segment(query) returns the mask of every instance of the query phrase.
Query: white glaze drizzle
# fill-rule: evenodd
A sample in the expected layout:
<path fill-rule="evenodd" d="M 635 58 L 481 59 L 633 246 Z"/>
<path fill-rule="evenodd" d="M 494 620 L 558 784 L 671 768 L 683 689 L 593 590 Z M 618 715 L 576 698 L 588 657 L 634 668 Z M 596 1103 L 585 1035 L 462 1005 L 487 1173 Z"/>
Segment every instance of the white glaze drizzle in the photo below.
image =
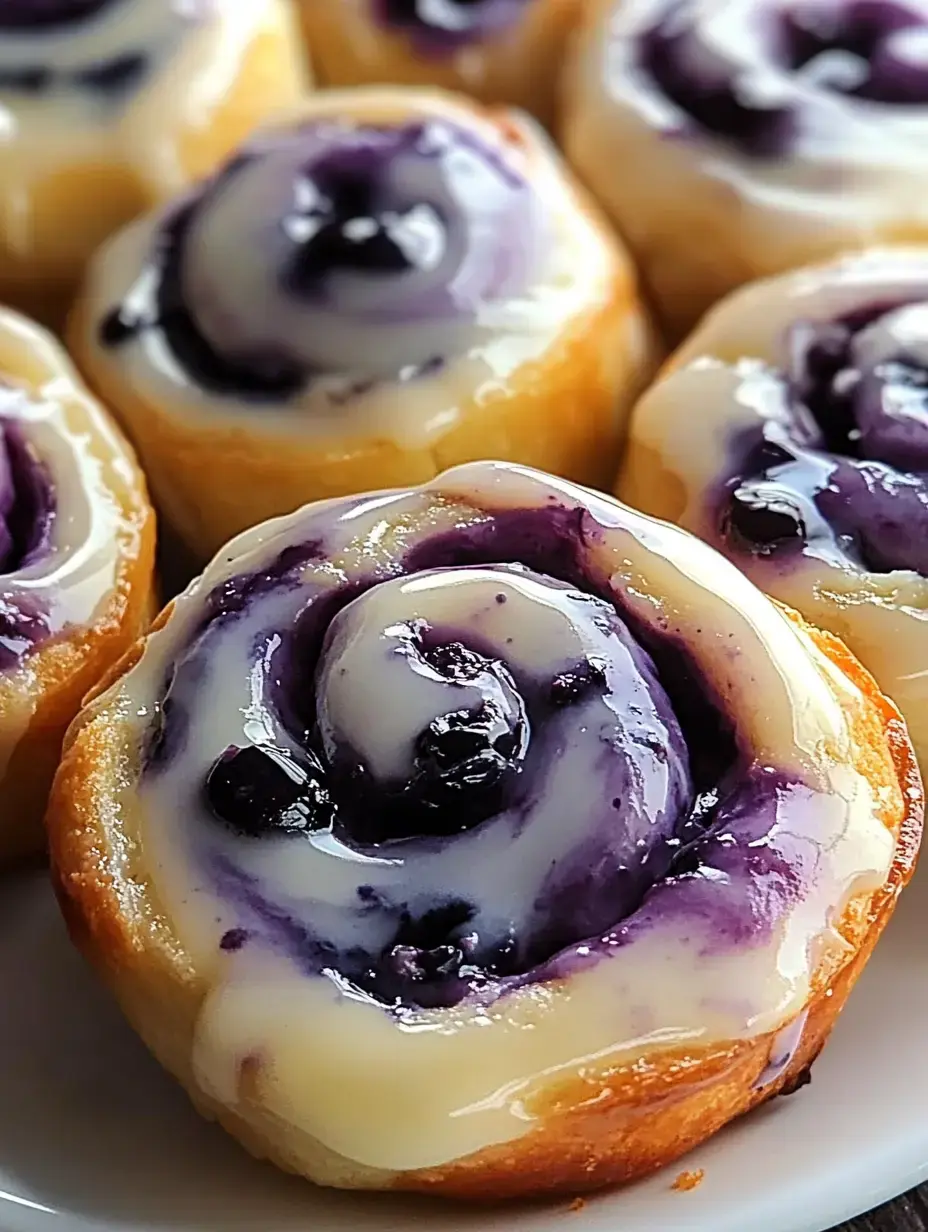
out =
<path fill-rule="evenodd" d="M 235 1108 L 241 1067 L 248 1056 L 259 1063 L 251 1078 L 263 1106 L 301 1135 L 354 1162 L 387 1172 L 440 1164 L 531 1130 L 533 1092 L 560 1079 L 595 1076 L 648 1050 L 753 1036 L 783 1026 L 800 1012 L 809 994 L 809 955 L 845 952 L 831 925 L 849 895 L 876 889 L 888 872 L 894 842 L 877 817 L 870 785 L 847 765 L 852 739 L 836 696 L 854 689 L 744 577 L 702 543 L 575 486 L 515 467 L 480 462 L 448 472 L 418 491 L 318 505 L 238 537 L 178 601 L 164 628 L 150 637 L 142 659 L 95 707 L 115 710 L 140 741 L 155 718 L 163 675 L 201 621 L 203 596 L 231 577 L 263 569 L 288 544 L 306 542 L 324 531 L 331 561 L 310 568 L 306 584 L 331 584 L 394 558 L 404 544 L 482 515 L 475 511 L 543 506 L 550 500 L 587 507 L 606 530 L 588 549 L 619 595 L 647 621 L 679 630 L 701 670 L 712 680 L 758 759 L 821 789 L 816 804 L 791 803 L 787 825 L 797 844 L 813 843 L 819 859 L 818 876 L 769 938 L 749 947 L 717 950 L 697 918 L 682 930 L 670 918 L 562 984 L 531 985 L 488 1006 L 466 1002 L 452 1009 L 394 1015 L 326 980 L 303 977 L 286 960 L 257 948 L 222 955 L 218 939 L 238 921 L 205 883 L 190 855 L 188 820 L 147 782 L 135 808 L 145 867 L 161 904 L 208 992 L 198 1021 L 193 1063 L 197 1081 L 210 1097 Z M 244 662 L 225 646 L 201 698 L 218 724 L 241 723 Z M 294 893 L 306 893 L 308 869 L 270 847 L 258 858 L 264 874 Z M 183 754 L 192 767 L 224 736 L 193 728 Z M 299 599 L 294 593 L 269 598 L 263 612 L 271 626 Z"/>
<path fill-rule="evenodd" d="M 116 501 L 115 493 L 133 490 L 139 481 L 131 459 L 109 421 L 77 383 L 77 379 L 55 339 L 30 322 L 9 312 L 0 312 L 0 369 L 10 384 L 24 388 L 11 416 L 48 473 L 55 507 L 48 550 L 27 566 L 6 574 L 0 571 L 0 596 L 31 598 L 46 612 L 52 634 L 59 634 L 92 622 L 101 605 L 111 597 L 123 548 L 122 528 L 125 514 Z M 38 684 L 31 655 L 27 654 L 19 665 L 0 673 L 0 773 L 12 755 L 36 707 Z M 16 380 L 16 373 L 29 370 L 29 379 Z"/>
<path fill-rule="evenodd" d="M 199 122 L 198 117 L 214 109 L 232 88 L 246 51 L 259 31 L 277 24 L 290 28 L 292 16 L 278 0 L 124 0 L 83 23 L 0 38 L 0 65 L 21 66 L 28 61 L 62 70 L 84 67 L 106 57 L 142 52 L 153 61 L 140 86 L 117 105 L 105 105 L 90 90 L 53 90 L 33 96 L 17 90 L 0 92 L 0 175 L 4 185 L 2 231 L 8 249 L 27 255 L 34 249 L 33 201 L 37 187 L 47 178 L 94 165 L 127 166 L 158 200 L 183 189 L 191 178 L 177 146 L 184 132 Z"/>
<path fill-rule="evenodd" d="M 795 322 L 828 323 L 869 307 L 928 296 L 928 251 L 921 248 L 878 249 L 761 282 L 734 294 L 713 311 L 674 357 L 673 370 L 642 398 L 635 410 L 630 433 L 636 444 L 652 452 L 680 487 L 683 506 L 671 512 L 676 522 L 711 542 L 718 538 L 707 498 L 719 481 L 726 450 L 737 433 L 783 415 L 778 373 L 784 363 L 786 334 Z M 807 553 L 783 570 L 747 556 L 739 562 L 757 584 L 843 638 L 903 711 L 921 757 L 928 748 L 928 579 L 911 571 L 867 572 L 847 557 L 826 559 Z M 918 359 L 926 354 L 925 304 L 914 303 L 882 316 L 875 324 L 857 334 L 852 344 L 860 360 L 905 354 Z M 666 492 L 639 489 L 630 474 L 619 492 L 646 510 L 667 517 Z"/>

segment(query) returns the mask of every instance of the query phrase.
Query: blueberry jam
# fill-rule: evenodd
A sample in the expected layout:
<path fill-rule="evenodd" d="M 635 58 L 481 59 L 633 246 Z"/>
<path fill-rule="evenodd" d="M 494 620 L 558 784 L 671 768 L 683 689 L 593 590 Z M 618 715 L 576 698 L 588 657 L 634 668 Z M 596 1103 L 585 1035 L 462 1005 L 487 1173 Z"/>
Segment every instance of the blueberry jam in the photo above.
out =
<path fill-rule="evenodd" d="M 197 384 L 212 394 L 254 402 L 285 402 L 324 377 L 326 396 L 337 406 L 381 380 L 410 379 L 428 373 L 467 346 L 482 305 L 524 292 L 539 248 L 537 205 L 524 178 L 477 134 L 442 119 L 381 127 L 334 120 L 317 122 L 258 138 L 180 209 L 165 217 L 137 286 L 101 321 L 100 338 L 105 347 L 125 346 L 145 331 L 159 331 L 180 365 Z M 236 263 L 227 262 L 228 251 L 239 253 Z"/>
<path fill-rule="evenodd" d="M 0 669 L 11 666 L 48 634 L 47 621 L 44 614 L 25 596 L 15 595 L 4 587 L 4 581 L 38 560 L 48 550 L 54 513 L 54 501 L 49 477 L 19 428 L 14 421 L 0 419 Z"/>
<path fill-rule="evenodd" d="M 713 15 L 703 16 L 696 0 L 676 0 L 640 38 L 637 53 L 639 67 L 696 129 L 716 135 L 756 158 L 774 158 L 788 153 L 816 96 L 839 95 L 874 104 L 922 105 L 928 102 L 928 23 L 920 7 L 891 0 L 830 0 L 809 4 L 787 0 L 758 4 L 755 12 L 748 9 L 746 25 L 727 32 L 730 47 L 716 43 L 700 25 Z"/>
<path fill-rule="evenodd" d="M 591 550 L 607 531 L 584 509 L 556 503 L 471 516 L 413 536 L 386 568 L 359 563 L 340 578 L 324 562 L 340 557 L 339 541 L 331 539 L 339 512 L 308 512 L 306 548 L 287 548 L 265 569 L 219 586 L 173 667 L 160 706 L 162 724 L 141 784 L 177 817 L 189 817 L 192 859 L 224 905 L 223 950 L 269 946 L 310 975 L 332 977 L 389 1007 L 445 1006 L 567 973 L 673 911 L 676 900 L 716 923 L 713 945 L 761 945 L 783 904 L 803 891 L 807 856 L 787 861 L 782 850 L 791 809 L 811 807 L 808 790 L 770 769 L 752 764 L 725 706 L 693 661 L 682 633 L 622 604 Z M 769 889 L 761 910 L 754 891 L 762 884 Z"/>
<path fill-rule="evenodd" d="M 917 304 L 878 306 L 834 322 L 793 325 L 788 340 L 789 362 L 783 376 L 783 415 L 746 435 L 736 444 L 737 475 L 726 483 L 720 516 L 728 543 L 737 551 L 779 558 L 802 549 L 850 561 L 872 572 L 911 570 L 928 573 L 928 306 Z"/>
<path fill-rule="evenodd" d="M 343 271 L 356 271 L 373 277 L 425 272 L 447 245 L 446 221 L 435 204 L 425 201 L 396 202 L 390 190 L 391 172 L 398 160 L 428 148 L 429 138 L 424 124 L 413 124 L 397 129 L 356 130 L 350 142 L 335 142 L 307 169 L 298 182 L 298 205 L 283 222 L 294 242 L 294 256 L 281 273 L 282 284 L 296 295 L 318 296 L 328 279 Z"/>
<path fill-rule="evenodd" d="M 519 21 L 531 0 L 373 0 L 377 17 L 385 26 L 409 33 L 423 49 L 438 54 L 452 51 L 466 44 L 484 39 L 505 31 Z"/>
<path fill-rule="evenodd" d="M 924 11 L 917 6 L 881 0 L 833 0 L 825 4 L 792 3 L 783 9 L 780 29 L 783 55 L 790 70 L 815 80 L 822 88 L 878 103 L 920 106 L 928 101 L 928 25 Z"/>

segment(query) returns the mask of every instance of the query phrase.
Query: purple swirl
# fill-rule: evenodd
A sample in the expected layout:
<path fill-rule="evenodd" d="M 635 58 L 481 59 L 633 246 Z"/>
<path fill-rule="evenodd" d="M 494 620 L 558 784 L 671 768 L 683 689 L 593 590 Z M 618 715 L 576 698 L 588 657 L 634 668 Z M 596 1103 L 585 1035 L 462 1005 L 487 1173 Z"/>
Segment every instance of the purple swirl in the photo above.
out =
<path fill-rule="evenodd" d="M 48 634 L 48 621 L 32 600 L 18 593 L 9 584 L 16 575 L 41 559 L 49 549 L 55 505 L 51 481 L 46 469 L 37 457 L 16 421 L 3 415 L 0 419 L 0 670 L 15 665 L 26 653 Z M 6 400 L 15 404 L 18 396 L 8 394 Z"/>
<path fill-rule="evenodd" d="M 409 33 L 422 50 L 434 54 L 449 54 L 470 43 L 486 40 L 506 31 L 517 23 L 533 0 L 372 0 L 376 17 L 386 27 Z"/>
<path fill-rule="evenodd" d="M 710 922 L 717 947 L 760 945 L 803 889 L 813 855 L 790 831 L 790 812 L 817 807 L 815 793 L 772 767 L 757 765 L 678 633 L 618 607 L 608 579 L 592 566 L 588 544 L 604 531 L 585 510 L 553 505 L 496 511 L 470 524 L 423 536 L 379 576 L 339 581 L 312 571 L 339 551 L 325 536 L 286 549 L 263 571 L 235 577 L 208 595 L 203 616 L 170 668 L 140 790 L 161 792 L 157 806 L 189 819 L 190 857 L 233 914 L 221 948 L 268 944 L 311 975 L 327 975 L 391 1006 L 448 1005 L 563 975 L 591 963 L 676 913 Z M 275 857 L 290 878 L 300 889 L 298 901 L 268 880 Z"/>
<path fill-rule="evenodd" d="M 0 29 L 12 31 L 27 31 L 47 27 L 60 27 L 79 23 L 96 16 L 121 0 L 0 0 Z"/>
<path fill-rule="evenodd" d="M 778 559 L 801 550 L 854 564 L 875 573 L 909 569 L 928 576 L 928 305 L 919 303 L 874 306 L 827 324 L 796 323 L 788 336 L 788 364 L 782 375 L 780 412 L 737 442 L 734 472 L 725 485 L 719 514 L 728 543 L 735 549 Z"/>
<path fill-rule="evenodd" d="M 467 350 L 481 333 L 484 308 L 523 292 L 529 284 L 542 243 L 541 207 L 525 178 L 477 133 L 437 118 L 390 127 L 324 120 L 257 139 L 163 226 L 150 266 L 124 304 L 116 306 L 100 327 L 103 345 L 122 345 L 143 330 L 159 330 L 182 366 L 202 388 L 230 397 L 285 400 L 322 375 L 350 375 L 361 389 L 380 380 L 409 379 Z"/>
<path fill-rule="evenodd" d="M 636 58 L 638 71 L 671 103 L 680 117 L 681 132 L 710 133 L 757 157 L 771 158 L 787 154 L 804 126 L 814 125 L 819 103 L 837 97 L 868 106 L 920 106 L 928 102 L 928 22 L 924 8 L 898 0 L 752 0 L 727 6 L 735 13 L 736 29 L 721 30 L 727 13 L 696 0 L 668 0 L 654 23 L 637 35 Z"/>

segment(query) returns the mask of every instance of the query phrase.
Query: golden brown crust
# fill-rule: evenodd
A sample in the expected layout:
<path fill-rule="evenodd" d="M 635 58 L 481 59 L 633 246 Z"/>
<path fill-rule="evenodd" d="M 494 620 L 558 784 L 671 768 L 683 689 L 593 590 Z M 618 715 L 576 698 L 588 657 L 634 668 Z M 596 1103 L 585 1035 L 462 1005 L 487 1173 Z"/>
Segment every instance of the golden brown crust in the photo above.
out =
<path fill-rule="evenodd" d="M 574 1194 L 640 1177 L 679 1158 L 736 1116 L 769 1099 L 801 1086 L 913 871 L 921 837 L 924 805 L 922 785 L 906 730 L 896 709 L 838 640 L 811 628 L 795 614 L 788 614 L 837 670 L 859 686 L 859 700 L 846 702 L 860 770 L 876 790 L 881 819 L 896 839 L 894 860 L 885 882 L 873 893 L 852 899 L 838 925 L 849 945 L 846 959 L 815 971 L 799 1044 L 784 1071 L 766 1086 L 757 1083 L 767 1067 L 776 1033 L 701 1049 L 645 1055 L 633 1065 L 542 1091 L 531 1108 L 540 1127 L 524 1137 L 442 1167 L 357 1181 L 482 1201 L 552 1193 Z M 217 1119 L 254 1153 L 296 1172 L 300 1163 L 272 1137 L 272 1123 L 258 1106 L 248 1107 L 248 1119 L 209 1100 L 197 1086 L 190 1064 L 194 1027 L 205 990 L 155 902 L 140 850 L 114 805 L 112 785 L 126 770 L 119 720 L 91 706 L 71 729 L 48 816 L 56 887 L 73 938 L 109 983 L 130 1020 L 165 1066 L 185 1085 L 201 1112 Z M 112 677 L 113 682 L 137 660 L 139 649 L 126 657 Z"/>

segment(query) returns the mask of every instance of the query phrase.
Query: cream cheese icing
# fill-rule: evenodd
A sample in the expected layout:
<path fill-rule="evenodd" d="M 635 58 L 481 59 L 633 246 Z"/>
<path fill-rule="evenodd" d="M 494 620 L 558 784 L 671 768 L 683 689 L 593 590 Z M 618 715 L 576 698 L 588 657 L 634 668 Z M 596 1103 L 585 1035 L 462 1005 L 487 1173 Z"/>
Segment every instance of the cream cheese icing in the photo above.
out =
<path fill-rule="evenodd" d="M 885 880 L 894 849 L 867 781 L 851 768 L 851 735 L 835 692 L 854 689 L 735 567 L 686 535 L 573 485 L 516 467 L 482 462 L 458 468 L 415 490 L 318 504 L 238 537 L 187 591 L 114 691 L 135 753 L 121 804 L 132 817 L 155 896 L 207 990 L 197 1025 L 193 1066 L 201 1087 L 234 1109 L 245 1069 L 268 1110 L 337 1156 L 388 1172 L 440 1164 L 531 1130 L 534 1091 L 557 1076 L 601 1075 L 644 1049 L 747 1038 L 787 1026 L 809 997 L 809 953 L 843 952 L 833 921 L 851 895 L 871 891 Z"/>
<path fill-rule="evenodd" d="M 399 95 L 374 90 L 319 96 L 310 121 L 295 117 L 258 136 L 211 186 L 179 207 L 185 233 L 176 251 L 176 289 L 170 303 L 189 325 L 185 338 L 158 327 L 159 297 L 168 285 L 159 254 L 179 212 L 140 222 L 109 243 L 95 264 L 87 289 L 87 329 L 109 322 L 101 342 L 112 349 L 127 395 L 153 399 L 184 422 L 249 415 L 249 430 L 288 433 L 298 415 L 301 433 L 359 432 L 396 441 L 401 448 L 425 448 L 456 426 L 475 394 L 489 401 L 516 370 L 542 357 L 571 318 L 612 295 L 615 271 L 603 266 L 599 226 L 581 208 L 544 135 L 530 120 L 513 115 L 504 126 L 425 91 Z M 632 313 L 618 340 L 611 330 L 603 343 L 644 359 L 650 345 L 642 317 Z M 231 245 L 254 256 L 233 269 L 221 258 Z M 267 239 L 270 216 L 283 224 L 272 243 Z"/>
<path fill-rule="evenodd" d="M 35 700 L 31 652 L 49 637 L 92 621 L 99 608 L 113 593 L 122 547 L 120 533 L 122 514 L 111 496 L 113 488 L 131 488 L 136 482 L 131 464 L 112 427 L 77 389 L 74 375 L 63 366 L 57 344 L 31 323 L 10 314 L 0 314 L 0 371 L 24 373 L 22 384 L 11 378 L 0 389 L 0 543 L 6 546 L 0 553 L 0 671 L 5 679 L 0 727 L 0 766 L 5 765 L 28 723 Z M 23 369 L 25 355 L 31 356 L 31 367 Z"/>

